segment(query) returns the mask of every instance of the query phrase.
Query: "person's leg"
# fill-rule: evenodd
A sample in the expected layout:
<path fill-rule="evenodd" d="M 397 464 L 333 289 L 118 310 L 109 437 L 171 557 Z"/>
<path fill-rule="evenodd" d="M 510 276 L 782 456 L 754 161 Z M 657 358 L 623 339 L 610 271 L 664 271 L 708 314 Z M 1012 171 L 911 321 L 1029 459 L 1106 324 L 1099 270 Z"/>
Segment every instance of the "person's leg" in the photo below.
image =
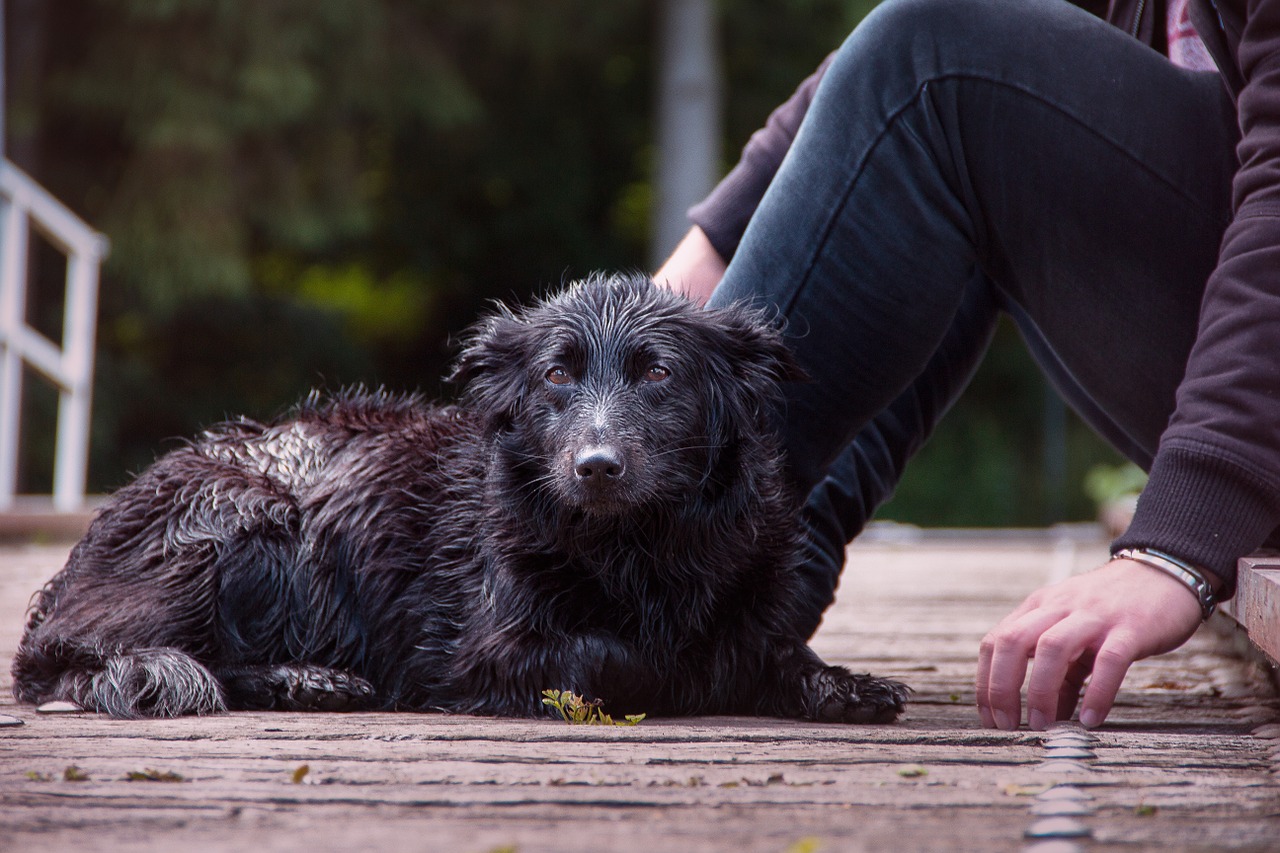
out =
<path fill-rule="evenodd" d="M 1133 442 L 1072 379 L 1033 324 L 1017 306 L 1000 300 L 986 277 L 979 275 L 967 287 L 952 325 L 925 370 L 891 405 L 874 416 L 828 467 L 823 478 L 808 495 L 801 520 L 806 529 L 806 553 L 799 571 L 803 582 L 802 610 L 795 628 L 801 637 L 811 637 L 820 625 L 822 615 L 832 602 L 844 563 L 846 546 L 862 531 L 879 506 L 892 496 L 909 462 L 966 387 L 987 350 L 1001 306 L 1011 313 L 1036 361 L 1085 422 L 1130 459 L 1146 467 L 1151 459 L 1147 451 Z"/>
<path fill-rule="evenodd" d="M 1153 52 L 1061 0 L 889 0 L 856 29 L 827 74 L 790 153 L 754 218 L 712 303 L 746 299 L 776 305 L 786 319 L 789 340 L 814 382 L 789 387 L 783 426 L 793 477 L 806 493 L 832 472 L 871 498 L 844 502 L 843 531 L 856 530 L 897 480 L 899 463 L 870 465 L 856 447 L 888 439 L 882 461 L 908 456 L 933 423 L 902 424 L 892 413 L 921 395 L 950 400 L 969 375 L 938 376 L 930 363 L 944 346 L 972 281 L 986 275 L 1013 313 L 1051 377 L 1091 423 L 1139 462 L 1149 462 L 1165 424 L 1194 333 L 1200 295 L 1228 217 L 1236 130 L 1231 104 L 1215 76 L 1182 72 Z M 808 508 L 814 529 L 836 516 L 821 489 Z"/>
<path fill-rule="evenodd" d="M 800 571 L 803 583 L 801 620 L 795 626 L 799 635 L 807 638 L 816 631 L 824 611 L 831 604 L 843 565 L 846 545 L 860 533 L 876 509 L 893 494 L 906 466 L 971 379 L 987 349 L 996 325 L 998 310 L 996 293 L 984 276 L 978 275 L 967 286 L 953 322 L 923 373 L 897 399 L 868 422 L 827 469 L 824 477 L 810 493 L 801 519 L 806 528 L 806 553 Z"/>

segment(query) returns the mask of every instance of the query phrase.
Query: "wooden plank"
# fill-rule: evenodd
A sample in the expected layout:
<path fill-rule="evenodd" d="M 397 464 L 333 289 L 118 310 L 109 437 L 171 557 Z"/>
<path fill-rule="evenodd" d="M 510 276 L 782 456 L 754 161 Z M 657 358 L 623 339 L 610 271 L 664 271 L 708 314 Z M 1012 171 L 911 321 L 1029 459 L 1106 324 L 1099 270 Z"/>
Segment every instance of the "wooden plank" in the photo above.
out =
<path fill-rule="evenodd" d="M 814 643 L 830 661 L 899 677 L 918 690 L 902 722 L 891 726 L 841 726 L 747 718 L 651 719 L 634 728 L 571 727 L 554 720 L 503 720 L 429 714 L 233 714 L 159 721 L 120 721 L 94 715 L 42 716 L 8 698 L 7 666 L 30 594 L 65 559 L 66 547 L 0 549 L 0 712 L 24 720 L 23 726 L 0 729 L 0 849 L 161 850 L 420 849 L 484 853 L 502 848 L 619 853 L 821 850 L 1024 851 L 1036 795 L 1050 785 L 1075 786 L 1089 797 L 1091 849 L 1270 850 L 1280 833 L 1280 791 L 1270 753 L 1280 742 L 1251 734 L 1260 721 L 1275 718 L 1276 693 L 1256 663 L 1234 657 L 1218 633 L 1203 630 L 1178 652 L 1136 664 L 1105 727 L 1092 734 L 1095 757 L 1074 770 L 1045 769 L 1044 734 L 982 730 L 972 705 L 977 642 L 990 625 L 1047 576 L 1090 568 L 1106 556 L 1105 542 L 1063 546 L 1048 538 L 993 542 L 925 538 L 910 544 L 856 545 L 838 598 Z M 130 781 L 127 774 L 148 769 L 181 775 L 181 782 Z M 83 782 L 62 779 L 69 764 L 82 768 Z"/>
<path fill-rule="evenodd" d="M 1224 604 L 1222 610 L 1243 628 L 1252 644 L 1266 654 L 1273 663 L 1280 662 L 1280 554 L 1259 554 L 1244 558 L 1239 563 L 1236 597 Z"/>

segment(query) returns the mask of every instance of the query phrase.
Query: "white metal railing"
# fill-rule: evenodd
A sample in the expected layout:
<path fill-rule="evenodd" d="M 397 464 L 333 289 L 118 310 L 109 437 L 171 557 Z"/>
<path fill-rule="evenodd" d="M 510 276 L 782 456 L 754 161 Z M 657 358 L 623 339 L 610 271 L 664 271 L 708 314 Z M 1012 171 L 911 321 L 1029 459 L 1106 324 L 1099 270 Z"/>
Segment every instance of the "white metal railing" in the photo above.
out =
<path fill-rule="evenodd" d="M 18 464 L 23 365 L 24 361 L 56 385 L 60 395 L 57 426 L 53 498 L 54 509 L 66 512 L 82 508 L 85 498 L 99 269 L 108 247 L 107 241 L 13 164 L 0 159 L 0 510 L 14 503 Z M 65 311 L 61 345 L 54 343 L 26 322 L 28 246 L 32 227 L 67 256 Z"/>

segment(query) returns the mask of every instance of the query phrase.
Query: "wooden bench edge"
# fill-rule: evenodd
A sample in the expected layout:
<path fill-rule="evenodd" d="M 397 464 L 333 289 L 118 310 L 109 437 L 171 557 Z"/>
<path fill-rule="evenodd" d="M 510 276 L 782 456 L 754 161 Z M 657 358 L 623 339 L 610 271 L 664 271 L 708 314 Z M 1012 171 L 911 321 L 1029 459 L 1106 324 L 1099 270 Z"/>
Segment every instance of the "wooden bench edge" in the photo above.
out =
<path fill-rule="evenodd" d="M 1274 665 L 1280 662 L 1280 552 L 1265 552 L 1246 556 L 1238 562 L 1237 593 L 1231 600 L 1224 602 L 1220 610 L 1238 624 L 1246 633 L 1252 645 L 1264 653 Z"/>

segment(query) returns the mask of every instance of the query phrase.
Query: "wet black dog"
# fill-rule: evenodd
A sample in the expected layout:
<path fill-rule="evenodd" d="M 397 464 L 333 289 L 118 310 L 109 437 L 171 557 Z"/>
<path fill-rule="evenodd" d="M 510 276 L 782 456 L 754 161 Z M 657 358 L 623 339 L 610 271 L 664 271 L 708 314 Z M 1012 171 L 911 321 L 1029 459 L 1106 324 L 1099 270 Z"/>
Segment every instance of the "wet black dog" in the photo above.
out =
<path fill-rule="evenodd" d="M 27 703 L 63 699 L 118 716 L 165 716 L 235 709 L 431 709 L 501 715 L 542 715 L 541 691 L 559 688 L 602 699 L 611 714 L 758 714 L 844 722 L 888 722 L 899 716 L 907 690 L 902 685 L 826 665 L 790 630 L 799 546 L 794 503 L 783 485 L 779 450 L 766 422 L 780 382 L 796 372 L 779 334 L 742 308 L 704 311 L 641 277 L 590 280 L 518 313 L 501 312 L 477 326 L 465 344 L 454 377 L 467 385 L 461 407 L 435 407 L 414 399 L 359 393 L 305 404 L 292 418 L 269 426 L 243 420 L 220 426 L 162 459 L 110 499 L 61 572 L 37 595 L 13 669 L 16 696 Z"/>

